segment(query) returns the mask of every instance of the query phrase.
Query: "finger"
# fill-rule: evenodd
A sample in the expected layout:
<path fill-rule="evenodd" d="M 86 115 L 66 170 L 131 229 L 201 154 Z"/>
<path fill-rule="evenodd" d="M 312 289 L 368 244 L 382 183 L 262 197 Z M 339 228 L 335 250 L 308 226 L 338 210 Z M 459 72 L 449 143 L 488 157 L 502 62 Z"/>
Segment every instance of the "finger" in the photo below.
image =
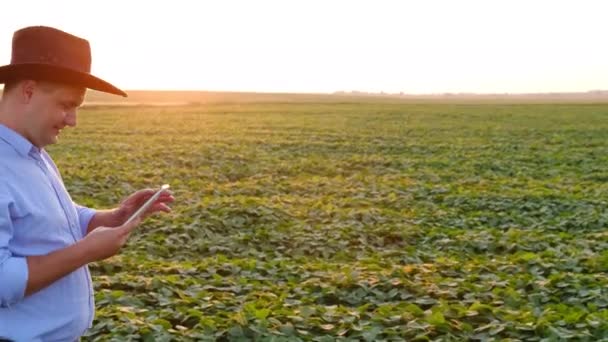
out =
<path fill-rule="evenodd" d="M 141 189 L 135 192 L 135 194 L 140 195 L 152 194 L 157 190 L 150 188 L 144 188 L 146 189 Z"/>
<path fill-rule="evenodd" d="M 159 200 L 165 200 L 163 201 L 169 200 L 173 201 L 175 199 L 173 195 L 174 194 L 168 193 L 164 193 L 164 192 L 159 196 Z"/>
<path fill-rule="evenodd" d="M 158 197 L 160 198 L 155 201 L 155 205 L 157 203 L 173 203 L 175 201 L 175 197 L 174 199 L 171 195 L 171 197 Z"/>
<path fill-rule="evenodd" d="M 172 195 L 168 195 L 162 194 L 155 200 L 155 204 L 162 203 L 171 203 L 175 201 L 175 199 Z"/>
<path fill-rule="evenodd" d="M 124 200 L 122 201 L 123 205 L 132 206 L 136 206 L 140 205 L 148 199 L 154 194 L 154 190 L 152 189 L 143 189 L 135 192 L 130 195 Z"/>
<path fill-rule="evenodd" d="M 161 203 L 161 210 L 165 212 L 170 213 L 172 210 L 173 209 L 166 204 L 165 203 Z"/>
<path fill-rule="evenodd" d="M 145 202 L 156 193 L 157 190 L 149 189 L 144 189 L 146 190 L 141 190 L 137 197 L 133 197 L 133 200 L 138 204 L 136 205 L 141 205 Z M 175 200 L 171 193 L 167 193 L 165 192 L 169 190 L 164 190 L 158 197 L 156 200 L 158 202 L 172 202 Z"/>
<path fill-rule="evenodd" d="M 165 203 L 172 203 L 175 199 L 171 197 L 164 197 L 166 198 L 160 197 L 155 200 L 154 204 L 149 208 L 146 211 L 144 217 L 158 211 L 161 211 L 170 212 L 171 210 L 169 206 Z"/>
<path fill-rule="evenodd" d="M 169 206 L 164 203 L 156 203 L 153 207 L 152 212 L 156 212 L 161 211 L 166 212 L 168 213 L 172 211 L 172 210 Z"/>
<path fill-rule="evenodd" d="M 127 234 L 122 235 L 120 239 L 120 245 L 123 246 L 125 245 L 130 235 L 130 233 L 125 233 Z"/>
<path fill-rule="evenodd" d="M 173 210 L 170 207 L 163 203 L 155 203 L 151 208 L 147 210 L 144 216 L 145 217 L 147 217 L 161 211 L 164 212 L 169 213 Z"/>
<path fill-rule="evenodd" d="M 137 217 L 128 223 L 123 225 L 119 228 L 123 234 L 128 234 L 131 232 L 141 223 L 142 219 L 141 217 Z"/>
<path fill-rule="evenodd" d="M 154 195 L 155 191 L 154 189 L 144 189 L 135 193 L 136 198 L 140 201 L 144 201 L 148 199 Z"/>

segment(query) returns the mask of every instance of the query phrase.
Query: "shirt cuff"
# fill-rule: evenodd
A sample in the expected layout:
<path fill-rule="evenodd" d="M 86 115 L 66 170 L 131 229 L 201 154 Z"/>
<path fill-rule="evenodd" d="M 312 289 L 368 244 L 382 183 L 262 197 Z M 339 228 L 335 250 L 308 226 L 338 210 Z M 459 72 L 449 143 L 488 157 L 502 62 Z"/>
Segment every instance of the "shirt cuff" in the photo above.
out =
<path fill-rule="evenodd" d="M 75 204 L 78 214 L 80 226 L 82 232 L 82 236 L 85 237 L 88 231 L 88 226 L 91 220 L 96 213 L 96 210 Z"/>
<path fill-rule="evenodd" d="M 0 307 L 8 307 L 11 305 L 16 303 L 24 298 L 29 274 L 26 258 L 22 257 L 9 257 L 0 264 L 0 279 L 2 279 L 2 286 L 0 286 Z"/>

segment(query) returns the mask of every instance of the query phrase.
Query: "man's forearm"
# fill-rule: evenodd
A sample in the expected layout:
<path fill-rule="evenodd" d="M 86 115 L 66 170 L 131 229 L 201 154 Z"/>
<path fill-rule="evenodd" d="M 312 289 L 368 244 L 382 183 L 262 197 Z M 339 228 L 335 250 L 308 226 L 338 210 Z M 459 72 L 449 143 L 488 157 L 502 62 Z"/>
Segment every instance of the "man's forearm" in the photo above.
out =
<path fill-rule="evenodd" d="M 46 255 L 36 256 L 31 256 L 27 257 L 28 273 L 28 279 L 25 293 L 26 297 L 48 286 L 59 279 L 74 271 L 92 261 L 87 258 L 87 249 L 86 244 L 81 241 L 68 247 L 58 250 Z"/>

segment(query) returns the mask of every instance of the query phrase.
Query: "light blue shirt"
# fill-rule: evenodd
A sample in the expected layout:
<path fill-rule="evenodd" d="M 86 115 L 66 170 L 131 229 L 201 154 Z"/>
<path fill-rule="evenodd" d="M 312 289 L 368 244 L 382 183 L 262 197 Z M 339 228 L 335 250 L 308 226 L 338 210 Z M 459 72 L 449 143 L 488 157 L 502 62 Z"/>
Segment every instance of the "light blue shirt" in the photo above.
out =
<path fill-rule="evenodd" d="M 91 277 L 87 266 L 83 266 L 41 290 L 26 297 L 24 295 L 28 278 L 27 256 L 44 255 L 71 245 L 85 236 L 89 222 L 95 213 L 94 210 L 76 205 L 71 199 L 64 186 L 56 166 L 45 150 L 35 147 L 25 138 L 4 125 L 0 125 L 0 338 L 7 338 L 16 341 L 75 341 L 91 326 L 94 314 L 94 301 Z"/>

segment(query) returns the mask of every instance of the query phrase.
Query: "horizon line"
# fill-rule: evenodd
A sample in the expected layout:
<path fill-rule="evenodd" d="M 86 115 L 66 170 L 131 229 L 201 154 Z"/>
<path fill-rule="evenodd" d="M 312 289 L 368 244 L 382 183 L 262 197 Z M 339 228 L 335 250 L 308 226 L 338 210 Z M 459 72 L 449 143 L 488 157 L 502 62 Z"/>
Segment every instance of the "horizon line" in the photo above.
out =
<path fill-rule="evenodd" d="M 431 92 L 421 93 L 410 93 L 403 91 L 394 92 L 384 91 L 346 90 L 337 90 L 329 92 L 325 91 L 285 91 L 275 90 L 271 91 L 263 90 L 259 91 L 255 90 L 228 90 L 206 89 L 148 89 L 136 88 L 132 89 L 122 88 L 126 92 L 150 92 L 205 93 L 262 94 L 293 95 L 366 95 L 389 96 L 406 96 L 410 97 L 425 96 L 444 96 L 448 95 L 455 96 L 516 96 L 539 95 L 564 95 L 583 94 L 608 95 L 608 89 L 593 89 L 577 91 L 547 91 L 525 92 L 488 92 L 456 91 Z M 91 92 L 105 94 L 103 92 L 88 88 Z M 4 89 L 4 84 L 0 84 L 0 89 Z"/>
<path fill-rule="evenodd" d="M 525 92 L 482 92 L 460 91 L 426 92 L 428 93 L 410 93 L 402 91 L 398 92 L 380 91 L 348 90 L 338 90 L 329 92 L 321 91 L 267 91 L 245 90 L 222 90 L 200 89 L 140 89 L 122 89 L 126 92 L 196 92 L 219 93 L 240 93 L 263 94 L 287 94 L 296 95 L 300 94 L 305 95 L 356 95 L 360 94 L 365 95 L 386 95 L 409 96 L 426 96 L 449 95 L 531 95 L 552 94 L 556 95 L 561 94 L 608 94 L 608 89 L 598 89 L 575 91 L 547 91 Z M 89 90 L 101 93 L 100 91 L 89 89 Z"/>

